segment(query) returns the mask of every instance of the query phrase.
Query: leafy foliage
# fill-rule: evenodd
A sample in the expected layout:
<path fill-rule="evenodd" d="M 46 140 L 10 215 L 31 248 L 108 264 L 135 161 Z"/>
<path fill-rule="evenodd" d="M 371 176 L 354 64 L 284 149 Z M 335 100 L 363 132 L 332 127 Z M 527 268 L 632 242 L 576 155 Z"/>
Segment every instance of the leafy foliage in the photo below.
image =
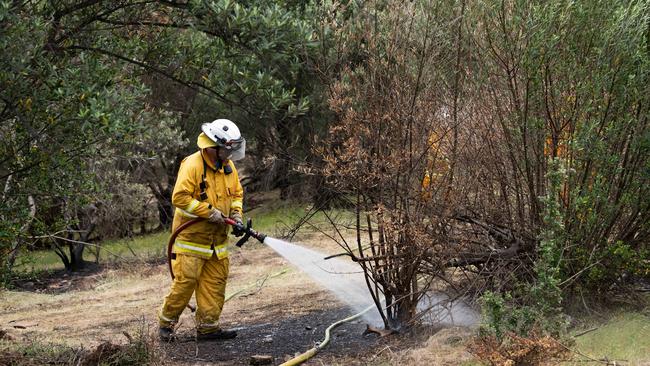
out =
<path fill-rule="evenodd" d="M 357 221 L 357 230 L 367 235 L 372 252 L 364 269 L 388 298 L 396 291 L 414 307 L 413 295 L 423 291 L 414 281 L 437 276 L 450 283 L 451 268 L 463 269 L 466 281 L 451 285 L 462 293 L 479 294 L 490 288 L 511 298 L 490 298 L 493 330 L 503 334 L 512 329 L 525 332 L 537 327 L 552 334 L 563 330 L 562 305 L 566 295 L 583 288 L 602 291 L 625 288 L 641 276 L 647 276 L 650 207 L 648 174 L 649 96 L 648 1 L 581 2 L 461 1 L 449 4 L 370 2 L 351 17 L 349 31 L 338 36 L 363 50 L 361 59 L 344 67 L 332 89 L 330 105 L 339 118 L 321 152 L 327 159 L 322 172 L 343 195 L 358 196 L 356 211 L 370 218 Z"/>
<path fill-rule="evenodd" d="M 21 2 L 3 1 L 0 7 L 0 46 L 4 47 L 0 68 L 0 135 L 2 139 L 0 166 L 0 179 L 3 183 L 0 236 L 3 257 L 8 259 L 3 265 L 3 273 L 9 272 L 20 249 L 30 242 L 51 243 L 71 270 L 81 264 L 83 247 L 76 242 L 88 239 L 97 226 L 111 227 L 118 216 L 120 231 L 100 235 L 122 235 L 131 233 L 134 221 L 151 221 L 156 211 L 163 226 L 169 221 L 171 188 L 180 159 L 195 147 L 184 138 L 195 138 L 200 123 L 222 116 L 236 120 L 260 151 L 285 151 L 296 135 L 312 129 L 299 120 L 308 112 L 313 84 L 302 66 L 316 45 L 311 21 L 306 20 L 310 7 L 272 1 L 259 2 L 203 1 L 101 2 L 97 1 Z M 157 202 L 157 209 L 150 206 L 152 194 Z M 295 121 L 304 127 L 296 130 Z"/>
<path fill-rule="evenodd" d="M 3 54 L 0 84 L 5 86 L 2 91 L 2 161 L 0 173 L 4 182 L 3 199 L 3 224 L 12 234 L 5 236 L 1 247 L 10 260 L 29 229 L 32 234 L 64 229 L 67 224 L 62 221 L 63 216 L 91 202 L 98 191 L 98 182 L 89 174 L 94 163 L 102 157 L 102 150 L 116 139 L 126 141 L 143 126 L 131 123 L 132 118 L 141 104 L 140 99 L 145 92 L 142 86 L 130 80 L 115 80 L 115 74 L 122 71 L 120 65 L 103 63 L 94 54 L 69 55 L 51 52 L 47 48 L 48 30 L 52 25 L 43 18 L 29 14 L 23 9 L 12 8 L 3 15 L 2 47 L 10 51 Z"/>
<path fill-rule="evenodd" d="M 435 278 L 444 278 L 454 296 L 483 294 L 491 330 L 500 337 L 513 330 L 521 334 L 536 328 L 553 334 L 564 326 L 560 312 L 565 298 L 576 290 L 609 291 L 632 285 L 650 273 L 648 241 L 650 237 L 650 42 L 648 1 L 459 1 L 447 3 L 382 1 L 340 2 L 159 0 L 144 2 L 116 1 L 0 2 L 0 87 L 0 178 L 3 204 L 0 208 L 0 248 L 4 275 L 9 273 L 19 250 L 31 244 L 51 245 L 73 270 L 92 235 L 128 235 L 157 221 L 167 225 L 172 207 L 169 201 L 179 160 L 191 150 L 200 124 L 219 116 L 233 118 L 243 129 L 256 159 L 249 182 L 256 187 L 282 187 L 285 198 L 292 183 L 323 184 L 315 193 L 317 210 L 333 198 L 355 207 L 357 244 L 340 243 L 365 269 L 375 301 L 391 304 L 384 317 L 387 326 L 397 328 L 417 318 L 417 305 Z"/>

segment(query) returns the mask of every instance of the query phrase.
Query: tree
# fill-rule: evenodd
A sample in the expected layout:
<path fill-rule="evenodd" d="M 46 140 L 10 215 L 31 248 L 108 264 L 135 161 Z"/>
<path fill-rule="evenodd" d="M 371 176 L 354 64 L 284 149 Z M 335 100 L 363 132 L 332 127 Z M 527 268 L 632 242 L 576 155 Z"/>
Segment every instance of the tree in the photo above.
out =
<path fill-rule="evenodd" d="M 479 295 L 488 288 L 513 295 L 509 306 L 524 306 L 523 310 L 506 312 L 511 317 L 503 321 L 524 332 L 559 314 L 563 298 L 579 288 L 608 289 L 624 287 L 631 278 L 648 275 L 648 158 L 648 84 L 648 2 L 468 2 L 460 1 L 453 4 L 370 2 L 339 29 L 341 42 L 355 42 L 364 51 L 362 59 L 343 70 L 331 89 L 330 107 L 338 114 L 324 148 L 319 150 L 326 162 L 321 172 L 342 197 L 350 197 L 357 209 L 357 246 L 340 243 L 363 268 L 376 301 L 383 295 L 388 306 L 384 323 L 393 328 L 417 318 L 418 304 L 434 277 L 449 285 L 455 294 Z M 557 322 L 545 330 L 557 330 Z"/>
<path fill-rule="evenodd" d="M 397 330 L 411 323 L 421 312 L 417 305 L 428 293 L 431 282 L 436 276 L 444 276 L 445 265 L 458 248 L 444 246 L 453 205 L 447 199 L 450 187 L 448 134 L 453 125 L 447 120 L 448 96 L 441 74 L 450 61 L 446 47 L 451 39 L 447 23 L 435 21 L 446 8 L 440 5 L 377 3 L 368 4 L 347 26 L 339 30 L 342 38 L 360 41 L 365 56 L 358 65 L 342 70 L 340 77 L 331 89 L 330 104 L 338 119 L 330 129 L 330 137 L 317 149 L 326 161 L 321 172 L 341 196 L 349 197 L 356 208 L 356 243 L 348 244 L 342 236 L 341 244 L 348 253 L 363 268 L 371 294 L 381 313 L 386 328 Z M 422 185 L 426 176 L 430 184 Z"/>
<path fill-rule="evenodd" d="M 0 14 L 2 21 L 2 45 L 4 49 L 0 71 L 1 96 L 0 119 L 2 126 L 2 158 L 0 162 L 0 178 L 4 182 L 3 225 L 3 250 L 7 250 L 9 261 L 2 264 L 5 271 L 10 269 L 19 247 L 29 236 L 65 230 L 67 224 L 62 222 L 68 213 L 91 202 L 96 191 L 92 177 L 88 176 L 89 166 L 93 161 L 102 157 L 102 150 L 115 139 L 126 140 L 138 131 L 139 125 L 130 123 L 145 89 L 134 82 L 116 79 L 115 74 L 128 77 L 119 64 L 103 62 L 92 54 L 69 55 L 52 48 L 52 31 L 61 25 L 55 22 L 47 23 L 39 11 L 44 7 L 17 3 L 5 3 Z"/>
<path fill-rule="evenodd" d="M 161 223 L 166 224 L 171 214 L 169 199 L 176 168 L 185 151 L 172 152 L 182 140 L 183 133 L 194 137 L 199 124 L 217 116 L 227 115 L 240 122 L 257 151 L 285 151 L 297 140 L 293 133 L 310 131 L 310 119 L 302 117 L 308 110 L 312 84 L 301 66 L 315 45 L 308 6 L 274 2 L 188 1 L 88 1 L 3 2 L 0 11 L 2 44 L 5 48 L 0 71 L 0 119 L 3 140 L 0 179 L 4 182 L 1 235 L 3 252 L 12 258 L 29 237 L 39 237 L 70 228 L 85 219 L 83 207 L 96 206 L 99 197 L 110 191 L 98 175 L 90 175 L 98 166 L 115 168 L 128 172 L 130 184 L 145 184 L 157 198 Z M 165 110 L 178 113 L 178 123 L 160 129 L 155 116 Z M 154 96 L 147 87 L 155 90 L 162 77 L 167 88 L 178 88 L 180 93 Z M 117 162 L 109 153 L 135 151 Z M 69 234 L 67 244 L 79 241 L 78 234 Z M 13 259 L 3 267 L 10 271 Z M 173 131 L 175 137 L 170 141 L 168 131 Z M 304 127 L 295 130 L 295 123 Z"/>

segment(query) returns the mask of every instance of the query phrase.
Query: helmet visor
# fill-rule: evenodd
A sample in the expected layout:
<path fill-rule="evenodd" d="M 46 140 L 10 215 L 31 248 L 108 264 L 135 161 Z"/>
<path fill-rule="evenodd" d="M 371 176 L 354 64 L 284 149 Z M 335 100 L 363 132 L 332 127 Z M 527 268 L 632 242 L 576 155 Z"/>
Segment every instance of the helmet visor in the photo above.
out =
<path fill-rule="evenodd" d="M 218 144 L 221 147 L 226 149 L 231 156 L 229 159 L 235 161 L 243 159 L 245 156 L 245 152 L 246 142 L 244 138 L 241 138 L 236 140 L 223 141 L 219 141 Z"/>
<path fill-rule="evenodd" d="M 225 141 L 223 140 L 219 141 L 219 146 L 223 147 L 228 150 L 237 150 L 241 148 L 242 144 L 245 144 L 245 140 L 243 138 L 239 138 L 241 139 Z"/>

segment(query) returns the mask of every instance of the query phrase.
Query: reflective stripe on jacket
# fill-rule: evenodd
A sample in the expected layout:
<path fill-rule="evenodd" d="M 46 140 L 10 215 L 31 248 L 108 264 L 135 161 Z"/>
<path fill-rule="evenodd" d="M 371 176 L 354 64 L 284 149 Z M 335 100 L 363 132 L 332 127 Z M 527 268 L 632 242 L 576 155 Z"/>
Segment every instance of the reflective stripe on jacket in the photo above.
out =
<path fill-rule="evenodd" d="M 202 257 L 211 257 L 213 252 L 216 254 L 219 259 L 226 257 L 228 253 L 227 248 L 227 244 L 224 244 L 217 246 L 204 245 L 202 244 L 179 240 L 176 240 L 174 244 L 174 251 L 177 253 L 187 254 Z"/>
<path fill-rule="evenodd" d="M 239 180 L 237 171 L 232 161 L 228 162 L 232 170 L 232 174 L 225 175 L 222 168 L 218 170 L 206 159 L 205 167 L 201 150 L 183 159 L 180 166 L 177 179 L 172 196 L 172 203 L 176 208 L 172 227 L 172 231 L 184 223 L 196 217 L 208 218 L 213 207 L 221 211 L 225 215 L 229 217 L 232 211 L 242 212 L 243 190 Z M 202 221 L 187 228 L 178 235 L 174 245 L 173 252 L 206 258 L 210 258 L 214 252 L 220 259 L 228 256 L 226 247 L 228 229 L 227 225 L 219 225 L 206 221 Z M 201 201 L 201 190 L 200 185 L 204 171 L 204 167 L 207 199 Z"/>

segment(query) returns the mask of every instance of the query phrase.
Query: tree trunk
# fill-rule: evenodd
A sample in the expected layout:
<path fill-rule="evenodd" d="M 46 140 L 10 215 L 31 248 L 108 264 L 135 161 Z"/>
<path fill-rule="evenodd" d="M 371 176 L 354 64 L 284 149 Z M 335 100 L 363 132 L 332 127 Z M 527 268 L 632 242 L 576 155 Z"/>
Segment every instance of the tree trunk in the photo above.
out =
<path fill-rule="evenodd" d="M 156 205 L 157 205 L 159 221 L 162 227 L 169 227 L 173 219 L 174 212 L 174 208 L 171 202 L 172 191 L 173 187 L 173 182 L 165 187 L 160 184 L 156 184 L 150 183 L 149 186 L 156 200 Z"/>
<path fill-rule="evenodd" d="M 413 301 L 412 295 L 408 295 L 408 296 L 398 302 L 397 307 L 396 316 L 393 323 L 391 326 L 392 329 L 398 330 L 404 325 L 409 323 L 413 318 L 416 313 L 417 302 Z"/>
<path fill-rule="evenodd" d="M 139 224 L 140 228 L 140 235 L 143 235 L 147 233 L 147 217 L 146 206 L 145 206 L 142 212 Z"/>
<path fill-rule="evenodd" d="M 21 235 L 19 235 L 11 249 L 9 257 L 7 259 L 6 267 L 8 272 L 12 272 L 11 271 L 14 265 L 19 251 L 24 241 Z M 28 195 L 28 201 L 29 209 L 30 209 L 28 221 L 22 226 L 20 230 L 20 234 L 28 231 L 34 218 L 36 214 L 36 204 L 34 199 L 32 195 Z"/>
<path fill-rule="evenodd" d="M 159 219 L 162 226 L 166 228 L 170 226 L 173 220 L 174 208 L 171 202 L 171 191 L 166 190 L 164 195 L 158 198 L 157 205 L 159 213 Z"/>
<path fill-rule="evenodd" d="M 85 248 L 84 244 L 73 243 L 69 243 L 69 252 L 70 256 L 69 267 L 68 269 L 71 271 L 79 271 L 85 268 L 85 262 L 83 259 L 83 252 Z"/>

